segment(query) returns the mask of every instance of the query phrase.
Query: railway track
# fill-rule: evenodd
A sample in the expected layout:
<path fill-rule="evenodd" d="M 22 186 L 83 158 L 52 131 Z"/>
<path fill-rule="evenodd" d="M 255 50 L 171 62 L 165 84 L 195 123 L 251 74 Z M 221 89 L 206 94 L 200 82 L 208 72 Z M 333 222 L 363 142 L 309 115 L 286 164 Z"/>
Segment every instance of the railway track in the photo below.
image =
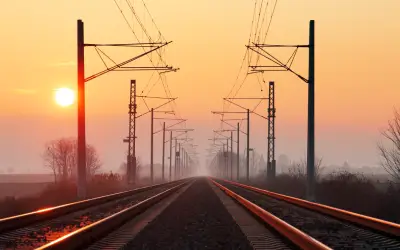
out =
<path fill-rule="evenodd" d="M 156 185 L 70 204 L 0 220 L 0 249 L 176 249 L 257 249 L 400 249 L 400 225 L 314 203 L 225 180 L 207 178 L 192 178 L 164 184 Z"/>
<path fill-rule="evenodd" d="M 267 224 L 272 227 L 280 234 L 302 249 L 400 249 L 400 225 L 385 221 L 314 203 L 291 197 L 286 196 L 238 183 L 216 179 L 211 181 L 226 193 Z"/>
<path fill-rule="evenodd" d="M 172 193 L 188 183 L 190 179 L 177 181 L 140 188 L 128 191 L 82 201 L 37 211 L 31 213 L 0 219 L 0 249 L 27 249 L 48 248 L 79 249 L 82 244 L 89 244 L 84 240 L 82 235 L 89 236 L 86 232 L 90 231 L 89 235 L 90 241 L 102 234 L 107 226 L 108 230 L 120 225 L 127 216 L 132 216 L 143 211 L 149 206 Z M 75 242 L 71 244 L 70 239 L 73 238 Z M 68 248 L 63 244 L 68 241 Z M 61 237 L 64 241 L 58 241 Z M 75 239 L 79 235 L 78 240 Z"/>

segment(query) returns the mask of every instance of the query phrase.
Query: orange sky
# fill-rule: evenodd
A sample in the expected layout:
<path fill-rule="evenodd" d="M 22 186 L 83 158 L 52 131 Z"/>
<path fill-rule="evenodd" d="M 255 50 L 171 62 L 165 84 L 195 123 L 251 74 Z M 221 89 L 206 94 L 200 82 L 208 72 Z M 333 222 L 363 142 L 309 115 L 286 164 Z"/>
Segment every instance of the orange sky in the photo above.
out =
<path fill-rule="evenodd" d="M 400 105 L 396 95 L 400 90 L 399 79 L 396 61 L 400 56 L 400 20 L 398 16 L 400 1 L 395 0 L 377 1 L 349 1 L 317 0 L 299 1 L 279 0 L 268 38 L 268 43 L 306 44 L 308 34 L 308 20 L 316 19 L 316 152 L 324 157 L 327 163 L 341 163 L 346 160 L 357 165 L 377 163 L 376 142 L 379 138 L 379 131 L 391 116 L 392 107 Z M 133 38 L 113 1 L 62 1 L 38 0 L 25 2 L 9 1 L 0 9 L 1 48 L 0 66 L 2 75 L 0 86 L 0 168 L 14 167 L 19 172 L 40 170 L 42 162 L 40 156 L 44 142 L 62 136 L 75 135 L 75 107 L 61 108 L 54 103 L 53 92 L 56 87 L 76 87 L 76 20 L 80 18 L 85 22 L 86 41 L 97 43 L 131 42 Z M 179 97 L 177 104 L 182 117 L 189 119 L 188 126 L 198 130 L 195 136 L 203 150 L 212 131 L 219 124 L 209 111 L 222 109 L 222 98 L 228 93 L 237 75 L 249 35 L 254 1 L 166 1 L 145 1 L 164 37 L 174 42 L 166 48 L 167 61 L 182 70 L 168 74 L 168 82 L 173 95 Z M 121 142 L 127 131 L 127 110 L 129 79 L 137 79 L 140 91 L 148 80 L 150 73 L 123 73 L 115 72 L 87 83 L 87 102 L 88 140 L 98 148 L 102 154 L 106 169 L 112 169 L 122 161 L 126 146 Z M 303 156 L 306 148 L 306 85 L 288 73 L 265 74 L 265 80 L 275 80 L 277 87 L 277 154 L 285 153 L 295 160 Z M 266 126 L 266 122 L 254 117 L 252 144 L 262 152 L 266 147 Z M 102 69 L 101 62 L 92 49 L 86 49 L 87 76 Z M 146 160 L 148 153 L 147 125 L 149 118 L 144 117 L 139 130 L 143 134 L 138 151 Z M 259 95 L 260 87 L 251 75 L 240 92 L 240 96 Z M 306 76 L 307 52 L 302 50 L 295 62 L 295 68 Z M 121 60 L 129 58 L 133 51 L 127 50 L 109 50 L 114 59 Z M 155 95 L 163 94 L 162 86 L 158 84 L 150 94 Z M 138 10 L 145 18 L 144 23 L 151 29 L 151 20 Z M 146 64 L 146 59 L 139 62 Z"/>

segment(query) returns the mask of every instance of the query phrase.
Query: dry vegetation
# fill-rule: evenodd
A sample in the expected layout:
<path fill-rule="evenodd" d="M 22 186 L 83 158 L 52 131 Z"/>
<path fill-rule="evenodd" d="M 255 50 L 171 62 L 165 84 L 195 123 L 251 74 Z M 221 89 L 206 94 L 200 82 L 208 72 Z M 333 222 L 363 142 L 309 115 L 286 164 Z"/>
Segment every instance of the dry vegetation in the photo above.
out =
<path fill-rule="evenodd" d="M 1 218 L 24 213 L 44 208 L 63 204 L 76 201 L 76 185 L 71 181 L 65 181 L 67 182 L 49 184 L 39 195 L 30 197 L 18 198 L 11 196 L 0 199 L 0 218 Z M 121 176 L 113 173 L 107 174 L 99 174 L 93 176 L 88 184 L 88 197 L 94 197 L 113 193 L 121 191 L 124 189 L 123 182 Z"/>
<path fill-rule="evenodd" d="M 331 206 L 378 218 L 400 223 L 400 213 L 397 212 L 400 205 L 400 186 L 393 183 L 386 183 L 385 188 L 380 187 L 382 184 L 365 177 L 361 174 L 350 173 L 345 171 L 333 173 L 319 180 L 316 185 L 316 196 L 317 202 Z M 305 199 L 306 191 L 306 179 L 297 175 L 287 174 L 277 175 L 275 180 L 268 183 L 261 179 L 253 183 L 254 185 L 279 193 Z"/>

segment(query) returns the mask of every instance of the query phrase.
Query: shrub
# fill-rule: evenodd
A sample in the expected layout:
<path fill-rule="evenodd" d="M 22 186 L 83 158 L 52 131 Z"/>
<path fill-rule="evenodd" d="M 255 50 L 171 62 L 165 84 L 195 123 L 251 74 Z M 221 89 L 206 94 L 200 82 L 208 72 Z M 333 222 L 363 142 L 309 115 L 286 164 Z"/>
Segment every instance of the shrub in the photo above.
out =
<path fill-rule="evenodd" d="M 324 204 L 340 208 L 364 214 L 377 215 L 377 209 L 376 204 L 383 194 L 377 190 L 372 181 L 360 174 L 356 174 L 344 171 L 333 173 L 321 181 L 317 186 L 317 194 L 316 192 L 317 201 Z"/>
<path fill-rule="evenodd" d="M 59 182 L 61 183 L 50 184 L 38 195 L 34 197 L 25 197 L 16 199 L 15 197 L 7 197 L 1 200 L 0 201 L 0 218 L 29 212 L 45 208 L 68 203 L 76 201 L 77 191 L 76 186 L 74 182 Z M 87 194 L 88 198 L 109 194 L 122 191 L 124 188 L 121 176 L 113 173 L 106 174 L 100 174 L 93 176 L 89 182 L 88 181 Z"/>
<path fill-rule="evenodd" d="M 400 213 L 397 211 L 400 206 L 400 186 L 393 183 L 389 183 L 386 189 L 382 184 L 377 185 L 371 179 L 367 178 L 361 174 L 352 173 L 345 171 L 333 173 L 316 183 L 316 196 L 317 202 L 334 207 L 347 210 L 358 213 L 398 223 L 400 222 Z M 306 190 L 306 183 L 304 178 L 298 178 L 292 175 L 283 174 L 278 176 L 273 180 L 266 182 L 266 178 L 254 179 L 251 184 L 275 192 L 303 199 L 305 198 Z"/>

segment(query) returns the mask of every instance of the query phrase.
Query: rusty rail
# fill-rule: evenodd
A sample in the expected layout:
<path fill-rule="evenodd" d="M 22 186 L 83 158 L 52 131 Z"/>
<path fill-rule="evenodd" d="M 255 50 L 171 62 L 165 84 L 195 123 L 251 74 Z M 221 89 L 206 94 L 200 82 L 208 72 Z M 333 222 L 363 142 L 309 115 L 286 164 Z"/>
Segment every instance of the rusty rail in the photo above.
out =
<path fill-rule="evenodd" d="M 253 203 L 249 201 L 241 196 L 233 192 L 227 188 L 211 179 L 210 179 L 214 184 L 231 197 L 237 201 L 243 206 L 266 223 L 272 227 L 282 235 L 289 240 L 298 247 L 302 249 L 325 250 L 332 249 L 308 235 L 275 216 Z"/>
<path fill-rule="evenodd" d="M 143 187 L 131 190 L 103 196 L 98 197 L 57 206 L 39 210 L 23 214 L 10 217 L 2 218 L 0 220 L 0 233 L 16 229 L 27 226 L 34 223 L 54 218 L 70 213 L 115 200 L 139 193 L 159 187 L 170 184 L 185 181 L 185 179 L 171 182 L 148 186 Z"/>
<path fill-rule="evenodd" d="M 182 187 L 190 182 L 190 179 L 182 183 L 145 200 L 137 204 L 89 225 L 79 229 L 45 245 L 36 249 L 39 250 L 49 249 L 66 250 L 81 249 L 88 246 L 122 225 L 133 218 L 164 198 L 170 195 Z"/>
<path fill-rule="evenodd" d="M 361 226 L 392 235 L 399 237 L 400 235 L 400 224 L 395 223 L 356 213 L 313 202 L 308 201 L 301 199 L 265 190 L 251 186 L 227 180 L 221 179 L 217 179 L 237 186 L 269 196 L 279 200 L 285 201 L 289 203 L 328 215 L 338 219 L 353 223 Z"/>

